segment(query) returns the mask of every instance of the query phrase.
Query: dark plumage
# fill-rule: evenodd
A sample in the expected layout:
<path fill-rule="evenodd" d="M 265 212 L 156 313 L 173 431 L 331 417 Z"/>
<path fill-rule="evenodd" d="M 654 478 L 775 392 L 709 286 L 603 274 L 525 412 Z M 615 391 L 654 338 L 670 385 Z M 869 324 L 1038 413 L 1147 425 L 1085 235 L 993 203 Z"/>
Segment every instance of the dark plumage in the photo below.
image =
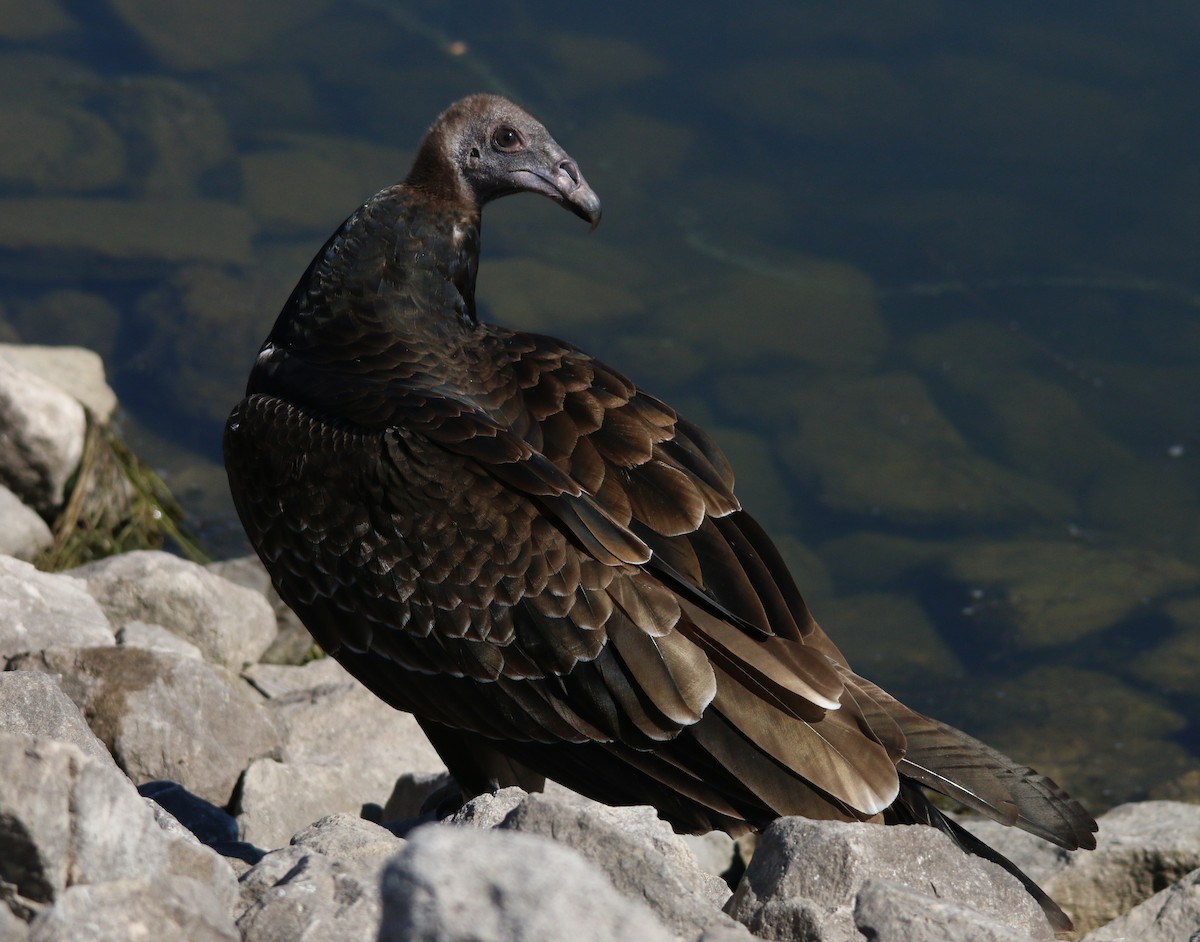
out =
<path fill-rule="evenodd" d="M 506 99 L 480 95 L 453 104 L 430 128 L 407 180 L 378 193 L 346 220 L 316 256 L 278 316 L 225 431 L 226 463 L 238 514 L 280 593 L 326 650 L 387 703 L 415 714 L 467 797 L 511 783 L 537 789 L 546 775 L 606 803 L 650 803 L 679 830 L 744 832 L 784 816 L 933 824 L 982 857 L 999 856 L 946 819 L 927 801 L 922 785 L 1067 848 L 1094 847 L 1095 821 L 1053 783 L 960 732 L 911 711 L 854 672 L 811 616 L 771 539 L 737 504 L 730 467 L 712 439 L 624 376 L 564 341 L 478 322 L 473 304 L 483 204 L 519 190 L 543 193 L 595 225 L 601 205 L 575 165 L 539 123 Z M 1025 879 L 1060 926 L 1066 917 Z"/>

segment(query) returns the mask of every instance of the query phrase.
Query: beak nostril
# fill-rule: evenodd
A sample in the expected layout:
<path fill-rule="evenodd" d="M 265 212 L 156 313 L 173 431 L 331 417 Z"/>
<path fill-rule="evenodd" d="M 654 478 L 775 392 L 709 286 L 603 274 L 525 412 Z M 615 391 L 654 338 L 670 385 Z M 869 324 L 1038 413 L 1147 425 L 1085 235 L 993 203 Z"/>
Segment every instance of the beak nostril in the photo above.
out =
<path fill-rule="evenodd" d="M 571 180 L 573 184 L 578 185 L 580 180 L 579 170 L 573 161 L 569 159 L 565 159 L 559 165 L 558 169 L 564 172 Z"/>

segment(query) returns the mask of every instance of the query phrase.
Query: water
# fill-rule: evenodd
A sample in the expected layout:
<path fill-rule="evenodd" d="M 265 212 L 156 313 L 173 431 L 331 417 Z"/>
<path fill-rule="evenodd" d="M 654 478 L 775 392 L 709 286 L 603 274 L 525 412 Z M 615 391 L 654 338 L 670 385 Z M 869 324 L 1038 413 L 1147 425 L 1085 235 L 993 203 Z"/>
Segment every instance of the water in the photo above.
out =
<path fill-rule="evenodd" d="M 1200 799 L 1200 508 L 1197 501 L 1200 394 L 1200 286 L 1194 262 L 1200 234 L 1195 45 L 1200 17 L 1191 4 L 1090 5 L 1085 16 L 1022 3 L 989 9 L 950 4 L 614 4 L 577 10 L 516 3 L 278 2 L 190 5 L 43 1 L 0 18 L 0 335 L 29 342 L 82 343 L 101 351 L 124 407 L 128 439 L 163 470 L 210 544 L 221 555 L 245 552 L 219 468 L 220 427 L 284 298 L 326 236 L 364 197 L 402 176 L 421 131 L 446 104 L 469 91 L 503 91 L 543 118 L 604 199 L 605 222 L 594 234 L 547 202 L 524 197 L 488 207 L 479 293 L 485 317 L 570 338 L 713 430 L 733 457 L 744 502 L 777 537 L 818 617 L 861 671 L 909 701 L 1054 774 L 1097 808 L 1148 795 Z"/>

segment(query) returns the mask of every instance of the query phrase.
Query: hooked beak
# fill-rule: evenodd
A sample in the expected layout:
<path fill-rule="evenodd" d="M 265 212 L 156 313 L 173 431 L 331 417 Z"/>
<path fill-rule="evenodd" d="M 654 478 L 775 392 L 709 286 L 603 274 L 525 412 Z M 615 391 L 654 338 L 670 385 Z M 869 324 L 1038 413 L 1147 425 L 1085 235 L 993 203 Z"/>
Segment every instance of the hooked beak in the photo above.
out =
<path fill-rule="evenodd" d="M 601 206 L 599 198 L 587 183 L 573 160 L 564 154 L 550 169 L 536 168 L 517 171 L 515 175 L 520 178 L 523 186 L 529 190 L 548 196 L 576 215 L 590 223 L 592 231 L 598 226 L 601 218 Z"/>

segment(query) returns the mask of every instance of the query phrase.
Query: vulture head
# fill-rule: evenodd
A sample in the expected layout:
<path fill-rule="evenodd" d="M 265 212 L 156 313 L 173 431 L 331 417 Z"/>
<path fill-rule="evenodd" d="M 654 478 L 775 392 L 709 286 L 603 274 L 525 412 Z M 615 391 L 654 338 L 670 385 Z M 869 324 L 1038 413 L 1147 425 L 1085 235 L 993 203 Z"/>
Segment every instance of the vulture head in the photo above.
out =
<path fill-rule="evenodd" d="M 478 94 L 459 100 L 442 113 L 426 134 L 406 183 L 411 186 L 436 192 L 459 201 L 467 201 L 477 209 L 492 199 L 521 192 L 541 193 L 590 223 L 593 229 L 600 223 L 601 211 L 599 198 L 585 181 L 577 165 L 541 124 L 517 105 L 500 96 Z"/>

